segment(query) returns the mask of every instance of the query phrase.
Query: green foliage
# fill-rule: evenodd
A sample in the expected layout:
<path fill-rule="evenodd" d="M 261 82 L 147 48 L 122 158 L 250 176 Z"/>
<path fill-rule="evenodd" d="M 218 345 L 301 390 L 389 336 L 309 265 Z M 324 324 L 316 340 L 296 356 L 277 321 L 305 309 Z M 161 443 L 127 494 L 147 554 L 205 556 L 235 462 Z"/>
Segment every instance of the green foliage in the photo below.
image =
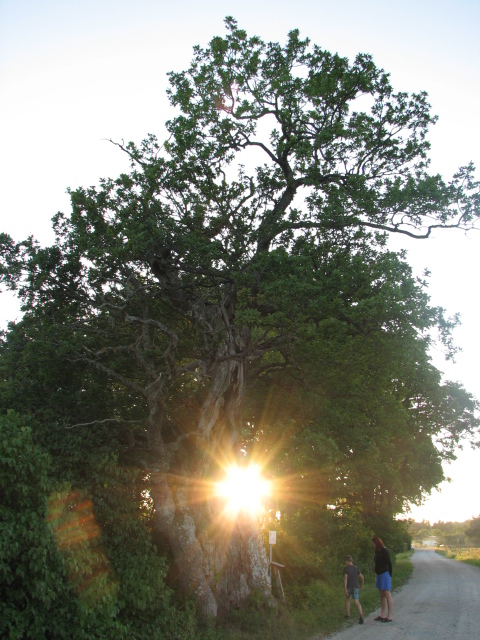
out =
<path fill-rule="evenodd" d="M 480 516 L 472 519 L 469 523 L 467 527 L 466 526 L 465 532 L 469 539 L 473 542 L 480 546 Z"/>
<path fill-rule="evenodd" d="M 75 617 L 75 611 L 64 576 L 63 566 L 46 521 L 46 498 L 51 487 L 48 477 L 50 458 L 33 441 L 31 428 L 16 414 L 10 412 L 0 418 L 0 594 L 0 636 L 11 638 L 44 638 L 47 632 L 58 638 L 72 638 L 70 626 Z"/>
<path fill-rule="evenodd" d="M 449 547 L 466 547 L 471 543 L 480 544 L 480 540 L 475 535 L 478 518 L 474 518 L 464 522 L 447 522 L 439 521 L 432 524 L 426 520 L 420 523 L 410 521 L 408 527 L 409 533 L 412 538 L 417 544 L 421 544 L 421 541 L 431 536 L 436 536 L 438 545 L 443 545 Z"/>
<path fill-rule="evenodd" d="M 177 640 L 195 637 L 198 620 L 193 609 L 181 610 L 172 600 L 172 592 L 164 585 L 168 566 L 163 558 L 158 556 L 145 526 L 145 518 L 139 518 L 138 504 L 132 499 L 137 488 L 138 473 L 119 467 L 113 457 L 91 462 L 90 489 L 73 490 L 70 484 L 55 482 L 50 457 L 34 442 L 32 430 L 22 418 L 10 411 L 0 418 L 0 550 L 0 588 L 1 596 L 0 635 L 11 638 L 121 638 L 168 638 Z"/>
<path fill-rule="evenodd" d="M 190 69 L 170 75 L 169 99 L 176 112 L 167 125 L 170 138 L 162 146 L 152 134 L 141 144 L 118 145 L 132 160 L 131 172 L 92 187 L 70 190 L 72 213 L 54 216 L 55 243 L 42 248 L 31 238 L 18 243 L 0 234 L 0 280 L 22 298 L 24 317 L 3 336 L 0 346 L 0 404 L 5 435 L 2 446 L 2 599 L 4 631 L 62 637 L 74 628 L 79 638 L 180 638 L 215 633 L 213 629 L 197 630 L 192 603 L 180 604 L 166 584 L 169 570 L 162 552 L 173 553 L 155 529 L 152 474 L 209 480 L 219 451 L 260 461 L 277 486 L 262 525 L 278 528 L 286 586 L 299 602 L 321 609 L 329 591 L 326 586 L 348 552 L 368 569 L 373 532 L 385 540 L 393 555 L 410 544 L 405 525 L 395 519 L 408 502 L 417 502 L 443 479 L 441 462 L 465 436 L 473 439 L 479 428 L 476 399 L 458 384 L 442 382 L 427 353 L 435 330 L 449 355 L 455 353 L 450 335 L 458 320 L 429 305 L 425 281 L 415 280 L 403 254 L 387 250 L 388 232 L 426 238 L 435 227 L 473 228 L 480 213 L 480 198 L 472 164 L 461 168 L 449 183 L 428 173 L 428 129 L 435 121 L 425 94 L 394 93 L 387 74 L 362 53 L 353 62 L 323 50 L 291 31 L 284 45 L 249 36 L 227 17 L 225 37 L 215 37 L 206 49 L 196 47 Z M 252 627 L 266 621 L 274 629 L 283 626 L 253 595 L 247 606 Z M 27 423 L 6 409 L 34 417 Z M 239 613 L 237 623 L 250 633 L 247 623 Z M 179 511 L 192 508 L 185 499 Z"/>

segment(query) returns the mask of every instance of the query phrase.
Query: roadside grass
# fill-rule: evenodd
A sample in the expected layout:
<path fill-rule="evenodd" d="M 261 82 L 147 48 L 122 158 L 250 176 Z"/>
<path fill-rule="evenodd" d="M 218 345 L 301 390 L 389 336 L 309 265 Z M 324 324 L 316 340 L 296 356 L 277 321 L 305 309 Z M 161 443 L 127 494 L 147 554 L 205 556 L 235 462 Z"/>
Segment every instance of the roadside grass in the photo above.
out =
<path fill-rule="evenodd" d="M 436 549 L 436 552 L 442 556 L 479 567 L 480 567 L 480 548 L 471 548 L 451 547 L 447 547 L 444 549 Z"/>
<path fill-rule="evenodd" d="M 279 604 L 278 609 L 270 609 L 259 599 L 253 598 L 243 610 L 232 612 L 221 625 L 221 640 L 298 640 L 314 639 L 318 640 L 344 628 L 358 624 L 358 613 L 355 604 L 351 602 L 351 620 L 345 620 L 345 598 L 343 588 L 343 576 L 340 572 L 335 583 L 318 580 L 307 587 L 285 588 L 286 605 Z M 365 574 L 365 587 L 360 593 L 360 600 L 365 618 L 380 607 L 378 591 L 375 587 L 375 574 Z M 404 585 L 412 573 L 413 568 L 410 561 L 413 551 L 397 554 L 392 580 L 393 593 Z"/>
<path fill-rule="evenodd" d="M 392 591 L 393 595 L 406 583 L 412 574 L 413 568 L 410 559 L 414 552 L 413 550 L 397 554 L 392 577 Z M 375 587 L 375 574 L 365 576 L 365 584 L 364 588 L 360 593 L 360 602 L 362 606 L 364 617 L 380 608 L 380 602 L 378 590 Z M 344 626 L 349 626 L 354 623 L 358 623 L 358 618 L 355 605 L 351 603 L 351 621 Z M 343 590 L 341 590 L 343 609 L 345 608 L 345 599 L 343 595 Z M 337 625 L 335 631 L 345 625 Z M 321 632 L 325 631 L 322 627 Z"/>

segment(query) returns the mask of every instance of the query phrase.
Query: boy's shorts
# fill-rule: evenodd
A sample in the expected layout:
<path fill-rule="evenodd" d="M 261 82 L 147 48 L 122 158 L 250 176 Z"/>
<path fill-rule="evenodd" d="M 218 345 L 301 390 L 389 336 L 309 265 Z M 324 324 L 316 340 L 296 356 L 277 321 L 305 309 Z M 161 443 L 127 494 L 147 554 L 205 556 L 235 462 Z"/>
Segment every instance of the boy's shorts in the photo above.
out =
<path fill-rule="evenodd" d="M 359 588 L 352 588 L 352 587 L 348 589 L 348 593 L 347 597 L 349 598 L 353 595 L 354 600 L 358 600 L 359 598 Z"/>

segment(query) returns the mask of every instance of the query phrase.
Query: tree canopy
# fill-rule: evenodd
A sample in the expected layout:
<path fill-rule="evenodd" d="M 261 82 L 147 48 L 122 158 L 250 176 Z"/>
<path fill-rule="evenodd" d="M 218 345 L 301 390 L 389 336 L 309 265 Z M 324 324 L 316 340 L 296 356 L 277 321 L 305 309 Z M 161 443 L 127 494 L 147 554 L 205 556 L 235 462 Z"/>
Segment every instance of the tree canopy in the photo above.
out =
<path fill-rule="evenodd" d="M 139 145 L 115 143 L 131 158 L 131 172 L 90 187 L 71 190 L 72 213 L 54 215 L 55 244 L 41 248 L 33 238 L 18 242 L 3 234 L 1 277 L 23 300 L 24 319 L 10 328 L 2 344 L 2 406 L 36 417 L 38 443 L 53 456 L 55 477 L 93 495 L 98 511 L 104 496 L 101 467 L 91 450 L 104 451 L 107 470 L 113 455 L 121 468 L 134 468 L 139 475 L 139 490 L 128 498 L 139 505 L 138 519 L 178 570 L 174 582 L 196 598 L 205 614 L 225 613 L 258 588 L 269 595 L 268 566 L 259 522 L 246 519 L 220 524 L 221 508 L 207 489 L 227 464 L 256 462 L 275 479 L 273 497 L 264 518 L 264 528 L 280 513 L 287 540 L 299 539 L 320 567 L 319 544 L 337 554 L 345 544 L 362 547 L 375 526 L 388 527 L 409 501 L 418 501 L 442 480 L 441 459 L 452 452 L 460 438 L 477 434 L 476 400 L 457 383 L 444 383 L 427 356 L 434 329 L 451 354 L 451 331 L 457 322 L 429 304 L 425 282 L 414 278 L 403 254 L 390 251 L 386 240 L 389 232 L 426 239 L 434 228 L 473 229 L 480 212 L 480 198 L 472 164 L 461 167 L 450 182 L 429 173 L 427 128 L 435 122 L 425 94 L 394 93 L 387 74 L 362 53 L 351 63 L 290 32 L 284 46 L 248 36 L 231 17 L 226 19 L 226 36 L 213 38 L 206 50 L 196 46 L 189 70 L 170 74 L 169 98 L 175 114 L 167 124 L 169 138 L 161 145 L 152 134 Z M 293 544 L 287 545 L 291 567 L 301 563 Z M 105 516 L 104 538 L 116 535 L 109 530 L 112 515 Z M 352 538 L 351 523 L 359 522 L 359 540 Z M 99 476 L 92 483 L 92 464 Z"/>

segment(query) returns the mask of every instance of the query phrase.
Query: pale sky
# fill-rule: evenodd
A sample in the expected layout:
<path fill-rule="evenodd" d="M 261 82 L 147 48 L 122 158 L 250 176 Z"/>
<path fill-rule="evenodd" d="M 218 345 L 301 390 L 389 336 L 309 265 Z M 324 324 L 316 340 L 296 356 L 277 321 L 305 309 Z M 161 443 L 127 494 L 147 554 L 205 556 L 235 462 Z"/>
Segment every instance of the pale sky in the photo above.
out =
<path fill-rule="evenodd" d="M 163 139 L 163 122 L 173 115 L 165 95 L 167 71 L 187 68 L 195 44 L 205 45 L 214 35 L 223 34 L 223 17 L 232 14 L 250 35 L 257 34 L 264 39 L 284 41 L 288 31 L 296 27 L 318 45 L 352 59 L 357 52 L 372 53 L 376 64 L 390 73 L 394 90 L 411 91 L 427 90 L 434 111 L 441 118 L 430 134 L 432 168 L 449 180 L 457 168 L 473 160 L 480 170 L 480 3 L 476 0 L 346 0 L 335 4 L 328 0 L 275 0 L 251 1 L 137 0 L 0 0 L 0 229 L 18 240 L 32 234 L 44 244 L 52 241 L 50 218 L 59 210 L 70 210 L 65 188 L 97 184 L 99 177 L 113 177 L 128 167 L 124 156 L 105 139 L 141 141 L 150 132 Z M 435 365 L 450 379 L 458 381 L 480 398 L 480 380 L 477 373 L 480 351 L 477 329 L 480 235 L 448 232 L 427 241 L 397 240 L 395 246 L 404 246 L 418 275 L 427 267 L 431 272 L 430 291 L 432 304 L 444 306 L 450 314 L 461 312 L 463 325 L 455 333 L 456 342 L 463 350 L 453 365 L 444 362 L 440 351 L 432 352 Z M 480 451 L 467 448 L 452 465 L 445 465 L 445 473 L 453 481 L 411 514 L 418 520 L 465 520 L 480 514 L 480 500 L 467 477 L 478 477 Z M 0 326 L 18 316 L 18 307 L 6 293 L 0 299 Z"/>

